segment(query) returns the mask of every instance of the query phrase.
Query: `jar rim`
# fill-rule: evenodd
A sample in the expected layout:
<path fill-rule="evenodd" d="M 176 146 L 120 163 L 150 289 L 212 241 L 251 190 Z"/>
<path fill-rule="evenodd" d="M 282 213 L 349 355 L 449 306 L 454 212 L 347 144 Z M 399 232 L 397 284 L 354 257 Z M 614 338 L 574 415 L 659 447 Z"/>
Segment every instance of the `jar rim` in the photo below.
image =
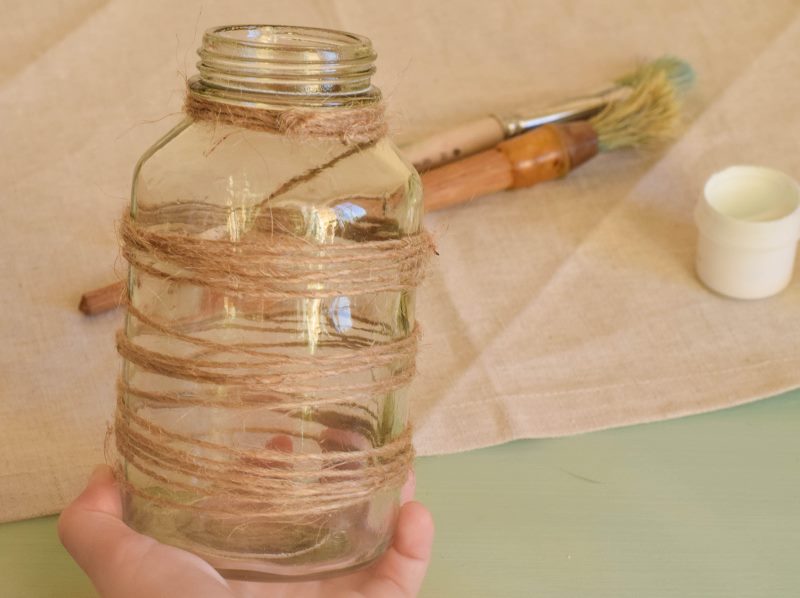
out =
<path fill-rule="evenodd" d="M 350 106 L 380 101 L 380 92 L 371 82 L 377 56 L 369 39 L 357 34 L 329 29 L 288 25 L 244 24 L 219 26 L 206 30 L 198 53 L 200 60 L 197 65 L 199 75 L 189 80 L 189 93 L 207 100 L 235 105 L 270 107 L 278 109 L 289 107 L 327 107 Z"/>
<path fill-rule="evenodd" d="M 374 63 L 376 55 L 369 38 L 358 34 L 330 29 L 303 26 L 260 24 L 240 24 L 212 27 L 205 32 L 201 52 L 212 52 L 218 56 L 227 56 L 232 58 L 270 62 L 314 64 L 364 62 Z"/>

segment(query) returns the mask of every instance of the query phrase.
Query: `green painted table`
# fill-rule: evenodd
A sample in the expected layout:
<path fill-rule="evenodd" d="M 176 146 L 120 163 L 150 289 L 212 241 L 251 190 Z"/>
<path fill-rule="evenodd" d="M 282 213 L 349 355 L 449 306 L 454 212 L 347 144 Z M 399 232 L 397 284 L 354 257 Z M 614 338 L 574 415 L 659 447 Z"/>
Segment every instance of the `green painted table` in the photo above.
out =
<path fill-rule="evenodd" d="M 581 597 L 594 598 L 743 598 L 800 597 L 800 392 L 796 391 L 770 400 L 713 414 L 562 439 L 519 442 L 459 455 L 419 459 L 417 466 L 420 499 L 431 508 L 438 525 L 435 558 L 422 595 L 431 598 Z M 0 525 L 0 594 L 3 598 L 92 597 L 91 587 L 57 542 L 54 517 Z"/>

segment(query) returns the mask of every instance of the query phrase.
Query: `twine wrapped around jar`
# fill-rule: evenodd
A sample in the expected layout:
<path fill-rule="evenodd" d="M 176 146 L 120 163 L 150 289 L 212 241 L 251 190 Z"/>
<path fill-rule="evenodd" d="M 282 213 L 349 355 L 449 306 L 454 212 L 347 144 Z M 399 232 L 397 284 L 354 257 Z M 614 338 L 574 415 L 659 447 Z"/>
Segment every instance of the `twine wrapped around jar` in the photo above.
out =
<path fill-rule="evenodd" d="M 401 335 L 376 321 L 356 317 L 347 331 L 333 331 L 325 339 L 329 352 L 302 351 L 303 342 L 271 338 L 264 342 L 214 339 L 178 318 L 155 318 L 127 300 L 128 329 L 117 334 L 117 351 L 146 381 L 150 375 L 177 382 L 157 389 L 120 377 L 114 432 L 116 452 L 125 469 L 118 476 L 126 495 L 186 515 L 184 539 L 173 542 L 202 554 L 234 559 L 270 553 L 270 558 L 295 558 L 327 540 L 323 522 L 348 509 L 357 509 L 385 488 L 399 488 L 407 477 L 414 454 L 409 426 L 399 431 L 382 425 L 381 416 L 366 406 L 371 399 L 405 388 L 414 376 L 419 327 L 415 324 Z M 382 104 L 371 103 L 347 109 L 274 111 L 257 107 L 235 106 L 203 99 L 189 92 L 184 111 L 200 125 L 217 123 L 289 136 L 339 140 L 345 149 L 328 162 L 288 180 L 259 205 L 254 229 L 237 240 L 213 238 L 161 224 L 144 210 L 123 219 L 120 228 L 122 253 L 135 272 L 165 283 L 187 285 L 206 295 L 233 298 L 279 332 L 298 327 L 297 315 L 272 308 L 290 299 L 312 302 L 413 290 L 421 281 L 434 244 L 427 231 L 364 240 L 341 238 L 322 244 L 268 224 L 277 221 L 267 202 L 381 139 L 387 133 Z M 287 429 L 248 427 L 243 432 L 272 438 L 267 443 L 230 446 L 208 434 L 170 428 L 153 417 L 163 409 L 206 408 L 234 413 L 265 408 L 289 418 L 303 418 L 310 408 L 320 428 L 303 437 L 321 447 L 319 452 L 295 450 Z M 149 335 L 129 335 L 131 329 L 147 331 L 171 350 L 141 340 Z M 149 480 L 151 485 L 131 482 L 131 474 Z M 332 429 L 355 431 L 352 435 L 330 434 Z"/>
<path fill-rule="evenodd" d="M 256 109 L 208 100 L 189 92 L 185 97 L 184 112 L 195 121 L 219 122 L 232 126 L 296 137 L 336 138 L 347 144 L 361 144 L 373 142 L 385 136 L 388 129 L 384 116 L 385 108 L 382 102 L 364 104 L 356 108 L 327 110 L 294 108 L 284 110 Z"/>

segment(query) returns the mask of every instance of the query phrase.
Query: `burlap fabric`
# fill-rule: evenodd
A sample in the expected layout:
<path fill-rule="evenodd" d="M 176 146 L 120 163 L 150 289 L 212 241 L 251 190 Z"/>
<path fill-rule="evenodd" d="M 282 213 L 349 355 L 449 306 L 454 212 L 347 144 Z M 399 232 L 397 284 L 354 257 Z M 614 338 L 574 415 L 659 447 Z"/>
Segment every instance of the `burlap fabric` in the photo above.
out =
<path fill-rule="evenodd" d="M 736 302 L 711 294 L 698 283 L 691 269 L 696 238 L 690 211 L 708 174 L 733 162 L 763 164 L 800 176 L 800 78 L 800 7 L 795 0 L 648 0 L 500 2 L 310 2 L 254 4 L 240 0 L 196 1 L 0 1 L 0 190 L 0 307 L 0 521 L 54 512 L 75 495 L 93 462 L 100 461 L 104 428 L 113 411 L 118 359 L 113 348 L 117 313 L 86 320 L 76 309 L 80 292 L 113 281 L 117 249 L 113 224 L 126 204 L 133 164 L 149 145 L 179 119 L 185 74 L 191 74 L 201 31 L 210 25 L 238 22 L 278 22 L 343 28 L 371 36 L 380 54 L 377 81 L 386 94 L 396 139 L 411 139 L 489 111 L 552 99 L 601 84 L 630 68 L 635 61 L 669 52 L 688 58 L 699 72 L 698 86 L 687 104 L 688 126 L 679 141 L 655 154 L 620 153 L 601 156 L 561 181 L 477 201 L 466 207 L 430 216 L 427 224 L 437 235 L 439 254 L 419 301 L 420 320 L 426 324 L 417 380 L 413 387 L 416 444 L 421 455 L 461 451 L 519 438 L 558 436 L 697 413 L 766 397 L 800 384 L 800 275 L 783 295 L 759 302 Z"/>

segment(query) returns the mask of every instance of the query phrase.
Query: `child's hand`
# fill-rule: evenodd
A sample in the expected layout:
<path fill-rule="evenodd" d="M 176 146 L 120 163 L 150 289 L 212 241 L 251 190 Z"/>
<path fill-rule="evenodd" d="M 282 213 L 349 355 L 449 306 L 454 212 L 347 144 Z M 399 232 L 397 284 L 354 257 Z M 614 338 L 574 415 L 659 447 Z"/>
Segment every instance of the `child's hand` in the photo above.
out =
<path fill-rule="evenodd" d="M 100 465 L 93 474 L 85 491 L 61 513 L 58 528 L 61 541 L 76 561 L 88 575 L 103 598 L 165 597 L 170 598 L 295 597 L 340 598 L 410 598 L 417 595 L 430 561 L 433 537 L 433 523 L 430 513 L 419 502 L 406 502 L 401 509 L 393 544 L 375 564 L 363 570 L 340 577 L 311 582 L 281 583 L 250 583 L 224 580 L 208 563 L 191 553 L 162 544 L 127 527 L 121 520 L 121 500 L 111 469 Z M 413 473 L 403 492 L 406 499 L 413 496 Z"/>

